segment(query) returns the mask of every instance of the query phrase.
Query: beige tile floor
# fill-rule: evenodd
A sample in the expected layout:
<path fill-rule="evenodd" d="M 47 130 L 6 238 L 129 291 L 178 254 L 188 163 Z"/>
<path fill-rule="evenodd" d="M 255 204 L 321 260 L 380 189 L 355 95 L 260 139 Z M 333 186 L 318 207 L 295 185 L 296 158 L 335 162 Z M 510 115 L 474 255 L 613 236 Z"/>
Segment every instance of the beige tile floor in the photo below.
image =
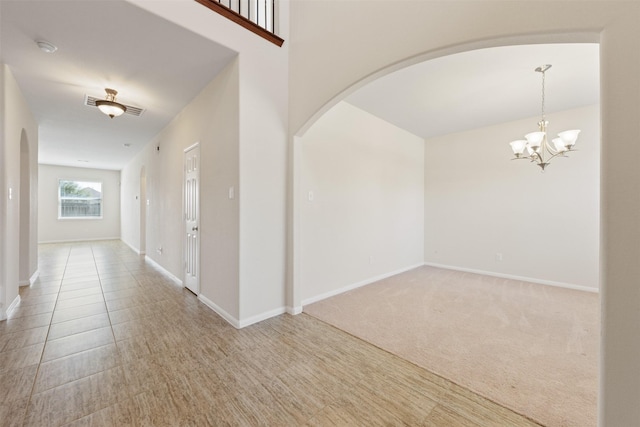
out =
<path fill-rule="evenodd" d="M 406 361 L 304 314 L 297 316 L 282 315 L 238 331 L 118 241 L 39 246 L 39 278 L 31 287 L 21 288 L 21 302 L 8 321 L 0 322 L 0 426 L 115 426 L 138 425 L 179 426 L 191 425 L 268 426 L 400 425 L 425 426 L 532 426 L 537 424 Z"/>

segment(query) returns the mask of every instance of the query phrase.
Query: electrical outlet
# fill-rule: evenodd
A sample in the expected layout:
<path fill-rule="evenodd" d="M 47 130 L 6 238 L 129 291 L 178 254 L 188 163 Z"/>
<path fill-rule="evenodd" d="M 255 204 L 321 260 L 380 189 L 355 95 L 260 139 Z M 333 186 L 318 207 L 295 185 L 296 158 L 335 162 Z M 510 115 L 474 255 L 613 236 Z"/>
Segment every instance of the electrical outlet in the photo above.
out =
<path fill-rule="evenodd" d="M 503 260 L 503 254 L 499 252 L 495 254 L 495 260 L 498 262 L 502 262 Z"/>

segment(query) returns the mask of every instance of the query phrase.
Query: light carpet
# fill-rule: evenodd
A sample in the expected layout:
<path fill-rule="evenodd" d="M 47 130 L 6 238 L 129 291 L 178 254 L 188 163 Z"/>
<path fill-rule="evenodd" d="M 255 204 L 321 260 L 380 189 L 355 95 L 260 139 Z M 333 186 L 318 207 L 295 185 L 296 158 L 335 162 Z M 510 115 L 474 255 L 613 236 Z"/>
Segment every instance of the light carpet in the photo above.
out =
<path fill-rule="evenodd" d="M 597 422 L 597 384 L 599 337 L 599 298 L 598 294 L 424 266 L 304 307 L 304 312 L 361 338 L 459 384 L 546 426 L 595 426 Z"/>

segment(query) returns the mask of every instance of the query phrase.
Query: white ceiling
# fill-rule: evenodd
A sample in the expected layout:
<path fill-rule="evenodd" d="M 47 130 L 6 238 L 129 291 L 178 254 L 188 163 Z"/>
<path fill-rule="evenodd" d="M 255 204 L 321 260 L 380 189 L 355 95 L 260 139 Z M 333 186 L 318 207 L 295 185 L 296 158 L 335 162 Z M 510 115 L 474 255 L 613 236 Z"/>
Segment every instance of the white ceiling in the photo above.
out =
<path fill-rule="evenodd" d="M 7 1 L 1 0 L 1 58 L 10 67 L 39 125 L 39 163 L 108 169 L 120 169 L 151 139 L 170 122 L 237 53 L 122 1 Z M 111 119 L 94 107 L 84 106 L 85 94 L 103 99 L 106 87 L 117 89 L 119 102 L 144 108 L 145 112 L 139 118 L 128 114 Z M 43 53 L 36 45 L 34 40 L 45 40 L 57 46 L 59 50 L 52 54 Z M 123 144 L 132 144 L 128 149 Z M 203 6 L 203 13 L 209 13 Z"/>
<path fill-rule="evenodd" d="M 595 44 L 548 44 L 541 45 L 511 46 L 476 50 L 434 59 L 405 68 L 376 80 L 351 94 L 346 101 L 418 136 L 426 138 L 492 125 L 529 117 L 539 117 L 541 112 L 541 74 L 534 71 L 540 65 L 551 64 L 552 68 L 546 72 L 546 112 L 553 112 L 599 103 L 599 46 Z"/>
<path fill-rule="evenodd" d="M 169 123 L 237 53 L 148 13 L 124 1 L 0 1 L 1 12 L 0 57 L 10 67 L 39 125 L 39 159 L 41 163 L 120 170 L 152 138 Z M 553 65 L 547 76 L 547 111 L 552 112 L 599 102 L 599 61 L 597 44 L 559 44 L 503 47 L 477 50 L 431 60 L 398 71 L 375 81 L 350 95 L 345 101 L 424 138 L 540 115 L 541 75 L 533 71 L 537 66 L 548 63 Z M 144 114 L 138 118 L 128 114 L 111 120 L 95 108 L 83 105 L 86 94 L 103 99 L 105 87 L 117 89 L 119 102 L 144 108 Z M 47 40 L 59 48 L 54 54 L 47 54 L 38 49 L 34 40 Z"/>

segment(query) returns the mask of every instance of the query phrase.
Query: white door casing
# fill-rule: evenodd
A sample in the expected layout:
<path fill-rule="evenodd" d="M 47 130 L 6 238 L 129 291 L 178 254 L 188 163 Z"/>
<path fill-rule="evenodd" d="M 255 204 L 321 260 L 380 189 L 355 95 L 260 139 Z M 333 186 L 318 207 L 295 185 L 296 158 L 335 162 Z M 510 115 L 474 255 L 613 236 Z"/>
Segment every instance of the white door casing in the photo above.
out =
<path fill-rule="evenodd" d="M 200 232 L 199 227 L 199 202 L 200 198 L 199 189 L 200 149 L 197 143 L 184 150 L 184 182 L 183 191 L 184 245 L 184 286 L 198 296 L 199 292 L 199 265 L 200 241 L 199 236 Z"/>

